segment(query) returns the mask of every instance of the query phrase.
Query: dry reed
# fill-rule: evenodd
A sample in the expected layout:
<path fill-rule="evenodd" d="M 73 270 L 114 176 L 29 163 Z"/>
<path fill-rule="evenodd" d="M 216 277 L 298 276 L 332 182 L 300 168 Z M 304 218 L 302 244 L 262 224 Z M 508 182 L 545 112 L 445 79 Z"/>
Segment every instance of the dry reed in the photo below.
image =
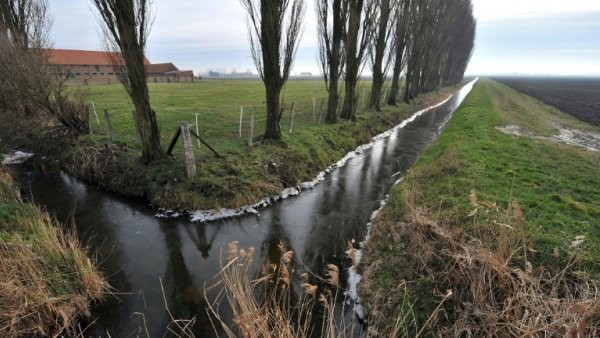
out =
<path fill-rule="evenodd" d="M 8 174 L 0 171 L 0 202 L 7 207 L 8 213 L 0 216 L 0 310 L 0 336 L 5 337 L 70 335 L 75 332 L 78 316 L 89 315 L 90 302 L 101 298 L 106 289 L 107 285 L 81 247 L 73 234 L 66 235 L 48 215 L 31 205 L 21 202 L 15 189 L 3 189 L 8 186 L 13 187 Z"/>
<path fill-rule="evenodd" d="M 311 274 L 316 283 L 309 283 L 309 273 L 300 274 L 301 285 L 298 292 L 294 292 L 291 270 L 293 259 L 293 252 L 284 248 L 283 243 L 278 246 L 280 258 L 276 264 L 269 263 L 264 266 L 260 275 L 254 274 L 254 248 L 247 249 L 239 248 L 239 242 L 233 242 L 228 245 L 227 255 L 221 255 L 222 268 L 219 275 L 222 292 L 210 306 L 210 310 L 228 337 L 309 337 L 317 335 L 324 337 L 351 337 L 356 322 L 347 323 L 343 316 L 344 308 L 336 300 L 338 294 L 340 273 L 338 267 L 332 264 L 327 265 L 326 280 Z M 233 313 L 233 328 L 218 314 L 218 305 L 223 299 L 227 301 Z"/>
<path fill-rule="evenodd" d="M 574 254 L 567 264 L 554 272 L 542 266 L 536 266 L 532 256 L 536 253 L 527 240 L 526 225 L 521 208 L 514 200 L 504 210 L 492 203 L 479 200 L 475 191 L 471 192 L 470 201 L 473 209 L 469 215 L 474 218 L 472 230 L 451 222 L 433 221 L 430 215 L 419 207 L 419 193 L 405 186 L 403 192 L 404 219 L 401 223 L 382 218 L 373 228 L 373 238 L 391 235 L 402 248 L 390 264 L 398 264 L 400 280 L 407 296 L 404 300 L 390 299 L 389 290 L 368 290 L 375 287 L 372 282 L 362 285 L 362 290 L 369 293 L 370 303 L 367 307 L 370 312 L 372 324 L 382 326 L 381 335 L 396 334 L 398 325 L 390 324 L 390 316 L 396 316 L 398 321 L 407 322 L 402 316 L 409 318 L 409 336 L 415 335 L 416 327 L 421 327 L 416 336 L 423 334 L 423 329 L 438 336 L 471 337 L 595 337 L 600 335 L 600 293 L 594 281 L 578 270 L 577 258 Z M 384 262 L 372 262 L 365 270 L 365 280 L 374 281 Z M 422 313 L 418 322 L 412 322 L 414 307 Z M 366 251 L 377 250 L 374 242 Z M 441 290 L 449 290 L 444 297 Z M 403 294 L 395 291 L 392 295 Z"/>

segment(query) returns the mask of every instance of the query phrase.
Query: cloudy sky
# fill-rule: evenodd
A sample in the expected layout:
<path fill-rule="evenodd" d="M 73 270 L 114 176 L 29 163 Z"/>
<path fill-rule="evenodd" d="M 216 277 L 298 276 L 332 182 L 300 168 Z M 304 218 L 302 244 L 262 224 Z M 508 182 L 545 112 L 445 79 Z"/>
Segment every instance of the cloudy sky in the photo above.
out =
<path fill-rule="evenodd" d="M 467 72 L 471 74 L 600 74 L 600 0 L 473 0 L 478 25 L 475 51 Z M 248 46 L 245 15 L 238 0 L 154 0 L 155 20 L 147 47 L 147 56 L 153 63 L 172 62 L 181 69 L 192 69 L 198 74 L 211 69 L 244 71 L 249 69 L 254 71 Z M 54 17 L 53 36 L 56 48 L 98 50 L 100 46 L 97 18 L 88 0 L 49 0 Z M 318 72 L 316 57 L 316 27 L 312 0 L 307 0 L 306 24 L 294 68 L 294 72 Z"/>

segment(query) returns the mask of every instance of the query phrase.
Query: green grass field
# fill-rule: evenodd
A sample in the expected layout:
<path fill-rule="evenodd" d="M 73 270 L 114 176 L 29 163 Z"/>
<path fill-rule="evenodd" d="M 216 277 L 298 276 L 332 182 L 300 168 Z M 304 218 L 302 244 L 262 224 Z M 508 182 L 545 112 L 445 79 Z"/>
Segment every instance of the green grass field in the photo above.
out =
<path fill-rule="evenodd" d="M 250 128 L 250 115 L 255 114 L 255 129 L 254 136 L 258 138 L 263 133 L 266 119 L 264 85 L 259 80 L 202 80 L 192 83 L 177 83 L 149 84 L 152 105 L 157 114 L 163 145 L 167 146 L 180 122 L 186 122 L 195 128 L 197 114 L 200 135 L 210 144 L 219 151 L 236 153 L 247 144 Z M 133 127 L 132 114 L 133 106 L 120 84 L 89 87 L 89 103 L 93 102 L 99 117 L 100 126 L 92 114 L 90 123 L 93 133 L 97 134 L 96 139 L 105 140 L 107 134 L 103 113 L 105 109 L 109 112 L 117 140 L 134 147 L 138 144 L 137 135 Z M 288 81 L 283 96 L 287 108 L 282 118 L 281 125 L 287 139 L 292 139 L 296 136 L 289 134 L 291 114 L 291 103 L 294 102 L 294 131 L 317 124 L 321 103 L 327 97 L 323 81 L 313 81 Z M 371 82 L 363 82 L 358 91 L 362 103 L 363 88 L 366 94 Z M 243 107 L 242 134 L 240 139 L 240 108 Z M 200 155 L 207 151 L 204 146 L 197 150 Z M 315 111 L 313 116 L 313 97 Z"/>
<path fill-rule="evenodd" d="M 420 158 L 404 181 L 392 189 L 389 201 L 380 218 L 376 222 L 365 255 L 364 267 L 368 274 L 365 298 L 373 304 L 368 310 L 388 314 L 387 318 L 396 318 L 391 314 L 407 308 L 406 290 L 398 286 L 405 285 L 418 309 L 413 309 L 421 326 L 440 301 L 431 294 L 453 286 L 436 284 L 435 277 L 428 278 L 427 271 L 435 271 L 441 267 L 430 262 L 423 266 L 423 276 L 410 271 L 415 268 L 407 263 L 411 254 L 405 249 L 418 242 L 434 247 L 445 238 L 459 238 L 460 245 L 456 248 L 444 245 L 431 251 L 421 250 L 415 262 L 424 262 L 438 254 L 462 260 L 460 251 L 478 241 L 495 253 L 493 259 L 500 257 L 503 249 L 511 269 L 527 269 L 525 262 L 530 262 L 541 275 L 546 276 L 567 266 L 573 254 L 583 263 L 580 268 L 598 280 L 600 273 L 600 153 L 554 141 L 506 134 L 495 128 L 513 123 L 534 132 L 538 136 L 553 136 L 562 126 L 600 133 L 600 128 L 589 125 L 501 84 L 484 79 L 479 82 L 448 124 L 441 136 Z M 418 234 L 423 224 L 436 224 L 442 227 L 440 239 L 427 244 L 431 234 Z M 491 274 L 486 277 L 495 288 L 489 292 L 501 294 L 503 276 Z M 478 272 L 485 270 L 484 258 L 473 256 L 465 261 L 472 262 Z M 474 295 L 478 276 L 466 287 L 468 295 Z M 452 280 L 454 272 L 442 270 L 437 278 Z M 577 247 L 573 244 L 578 236 L 586 237 Z M 456 302 L 473 302 L 456 294 Z M 464 273 L 468 270 L 457 265 L 449 267 Z M 466 235 L 456 235 L 463 230 Z M 448 261 L 440 258 L 438 263 Z"/>

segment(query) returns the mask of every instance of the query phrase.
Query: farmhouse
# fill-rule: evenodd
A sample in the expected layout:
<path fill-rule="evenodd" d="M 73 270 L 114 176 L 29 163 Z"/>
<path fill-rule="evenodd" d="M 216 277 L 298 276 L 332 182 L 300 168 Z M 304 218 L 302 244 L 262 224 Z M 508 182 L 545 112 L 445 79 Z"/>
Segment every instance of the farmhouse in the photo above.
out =
<path fill-rule="evenodd" d="M 77 85 L 93 85 L 119 83 L 114 71 L 115 63 L 113 60 L 120 60 L 120 53 L 115 52 L 111 53 L 100 51 L 72 50 L 59 49 L 52 49 L 49 54 L 51 63 L 62 68 L 64 73 L 68 76 L 67 84 Z M 180 70 L 171 63 L 151 64 L 149 60 L 145 57 L 144 61 L 148 78 L 148 82 L 193 82 L 193 72 L 190 70 Z"/>
<path fill-rule="evenodd" d="M 171 63 L 160 63 L 158 64 L 147 64 L 146 69 L 148 80 L 148 82 L 193 82 L 194 76 L 193 71 L 189 70 L 180 70 Z"/>

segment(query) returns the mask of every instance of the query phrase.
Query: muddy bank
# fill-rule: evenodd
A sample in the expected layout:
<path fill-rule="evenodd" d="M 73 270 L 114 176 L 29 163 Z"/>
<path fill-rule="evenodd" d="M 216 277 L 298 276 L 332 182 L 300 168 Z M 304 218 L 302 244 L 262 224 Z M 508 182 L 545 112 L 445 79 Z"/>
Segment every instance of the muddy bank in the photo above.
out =
<path fill-rule="evenodd" d="M 559 133 L 549 137 L 537 135 L 533 132 L 523 127 L 517 125 L 511 124 L 495 128 L 505 133 L 522 137 L 526 137 L 543 140 L 546 140 L 579 146 L 587 149 L 591 151 L 600 151 L 600 134 L 589 131 L 580 130 L 567 127 L 560 128 Z"/>

